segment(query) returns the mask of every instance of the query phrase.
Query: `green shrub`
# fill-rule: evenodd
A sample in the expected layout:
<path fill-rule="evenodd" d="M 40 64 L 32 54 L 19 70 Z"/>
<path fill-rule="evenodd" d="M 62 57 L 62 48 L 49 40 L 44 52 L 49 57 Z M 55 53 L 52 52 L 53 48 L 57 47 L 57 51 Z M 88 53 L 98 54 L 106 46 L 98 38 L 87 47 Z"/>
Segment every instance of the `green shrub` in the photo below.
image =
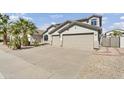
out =
<path fill-rule="evenodd" d="M 13 49 L 15 50 L 16 49 L 21 49 L 21 40 L 17 35 L 14 39 L 10 40 L 9 45 L 8 46 Z"/>
<path fill-rule="evenodd" d="M 35 40 L 33 43 L 35 47 L 39 46 L 39 42 Z"/>
<path fill-rule="evenodd" d="M 23 46 L 29 46 L 30 44 L 28 40 L 28 39 L 27 35 L 24 35 L 21 40 Z"/>

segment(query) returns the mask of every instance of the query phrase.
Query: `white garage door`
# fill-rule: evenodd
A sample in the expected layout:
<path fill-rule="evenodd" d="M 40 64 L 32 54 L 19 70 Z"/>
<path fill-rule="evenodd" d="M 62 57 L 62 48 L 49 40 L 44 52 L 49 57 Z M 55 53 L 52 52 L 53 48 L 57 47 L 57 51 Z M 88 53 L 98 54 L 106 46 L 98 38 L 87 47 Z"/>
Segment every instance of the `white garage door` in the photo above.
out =
<path fill-rule="evenodd" d="M 84 34 L 80 35 L 64 35 L 63 38 L 63 47 L 73 48 L 85 50 L 93 50 L 93 34 Z"/>
<path fill-rule="evenodd" d="M 59 36 L 52 36 L 52 45 L 55 46 L 60 46 L 60 40 Z"/>

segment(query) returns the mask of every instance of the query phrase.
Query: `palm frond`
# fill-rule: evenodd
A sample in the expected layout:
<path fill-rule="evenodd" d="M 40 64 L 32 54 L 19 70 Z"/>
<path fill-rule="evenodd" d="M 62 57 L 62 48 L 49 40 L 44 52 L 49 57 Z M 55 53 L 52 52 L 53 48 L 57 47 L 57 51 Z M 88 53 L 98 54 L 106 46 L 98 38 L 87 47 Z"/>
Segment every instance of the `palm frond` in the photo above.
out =
<path fill-rule="evenodd" d="M 3 31 L 0 31 L 0 36 L 4 34 Z"/>

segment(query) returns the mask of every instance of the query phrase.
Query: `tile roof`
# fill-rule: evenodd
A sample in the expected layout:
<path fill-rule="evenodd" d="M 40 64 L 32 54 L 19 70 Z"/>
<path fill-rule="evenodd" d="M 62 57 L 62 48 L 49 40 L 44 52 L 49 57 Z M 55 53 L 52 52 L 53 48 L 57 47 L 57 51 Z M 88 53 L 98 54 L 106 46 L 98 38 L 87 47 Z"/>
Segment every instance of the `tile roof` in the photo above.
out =
<path fill-rule="evenodd" d="M 59 33 L 65 32 L 64 31 L 69 29 L 71 27 L 75 25 L 76 25 L 87 28 L 98 31 L 102 32 L 100 31 L 102 30 L 101 27 L 99 27 L 91 25 L 84 23 L 76 21 L 73 22 L 69 25 L 59 31 Z"/>
<path fill-rule="evenodd" d="M 92 26 L 93 25 L 83 24 L 83 23 L 82 24 L 81 23 L 78 23 L 78 22 L 84 22 L 84 21 L 88 21 L 90 18 L 92 18 L 92 17 L 97 17 L 100 18 L 100 21 L 102 21 L 102 16 L 99 16 L 99 15 L 93 15 L 84 19 L 75 20 L 75 21 L 68 20 L 64 22 L 65 23 L 55 24 L 55 25 L 52 25 L 47 28 L 47 30 L 43 34 L 49 31 L 48 31 L 51 27 L 56 27 L 48 33 L 50 34 L 54 33 L 56 31 L 60 28 L 68 23 L 70 23 L 70 25 L 69 26 L 71 26 L 73 24 L 74 25 L 74 24 L 81 25 L 81 26 L 87 27 L 87 28 L 94 29 L 94 30 L 98 30 L 98 28 L 101 29 L 100 27 L 97 27 L 97 26 Z M 103 24 L 100 22 L 100 26 Z M 77 23 L 76 23 L 77 22 Z"/>

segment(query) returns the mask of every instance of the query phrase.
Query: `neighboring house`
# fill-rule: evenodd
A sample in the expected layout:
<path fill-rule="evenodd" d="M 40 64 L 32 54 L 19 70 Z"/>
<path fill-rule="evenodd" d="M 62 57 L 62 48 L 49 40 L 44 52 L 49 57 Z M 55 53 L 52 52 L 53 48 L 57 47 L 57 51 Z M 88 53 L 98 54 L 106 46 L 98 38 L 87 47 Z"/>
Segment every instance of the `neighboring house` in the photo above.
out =
<path fill-rule="evenodd" d="M 31 43 L 36 42 L 34 41 L 39 42 L 40 42 L 41 44 L 43 36 L 42 35 L 44 31 L 42 30 L 37 29 L 35 33 L 32 35 L 28 35 L 28 39 L 30 42 Z"/>
<path fill-rule="evenodd" d="M 115 29 L 110 31 L 109 31 L 104 34 L 101 40 L 102 40 L 101 45 L 105 47 L 115 47 L 124 48 L 124 30 L 122 29 Z M 114 34 L 114 31 L 119 31 L 119 33 L 115 33 L 118 35 L 116 36 L 112 35 Z"/>
<path fill-rule="evenodd" d="M 122 29 L 113 29 L 115 30 L 108 31 L 103 35 L 106 37 L 112 37 L 113 35 L 113 31 L 120 31 L 121 32 L 121 36 L 124 36 L 124 30 Z"/>
<path fill-rule="evenodd" d="M 56 46 L 66 47 L 71 48 L 80 49 L 91 50 L 95 48 L 99 48 L 100 36 L 100 35 L 102 32 L 101 25 L 102 27 L 102 16 L 94 15 L 92 16 L 91 16 L 85 19 L 83 19 L 72 21 L 67 21 L 63 23 L 60 24 L 56 27 L 50 31 L 49 30 L 48 34 L 50 38 L 50 39 L 47 40 L 49 41 L 51 45 Z"/>

